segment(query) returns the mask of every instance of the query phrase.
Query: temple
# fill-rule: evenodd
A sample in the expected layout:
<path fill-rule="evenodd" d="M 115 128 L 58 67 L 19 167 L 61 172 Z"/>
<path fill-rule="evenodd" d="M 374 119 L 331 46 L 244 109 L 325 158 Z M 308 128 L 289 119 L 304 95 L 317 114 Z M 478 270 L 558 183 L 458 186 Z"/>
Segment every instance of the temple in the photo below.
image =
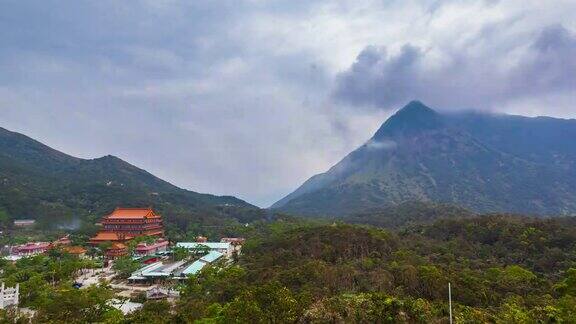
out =
<path fill-rule="evenodd" d="M 125 242 L 139 236 L 152 236 L 163 237 L 164 233 L 162 218 L 160 215 L 155 214 L 151 208 L 116 208 L 110 215 L 104 216 L 101 223 L 103 228 L 98 232 L 96 236 L 90 239 L 90 244 L 98 244 L 104 242 Z"/>

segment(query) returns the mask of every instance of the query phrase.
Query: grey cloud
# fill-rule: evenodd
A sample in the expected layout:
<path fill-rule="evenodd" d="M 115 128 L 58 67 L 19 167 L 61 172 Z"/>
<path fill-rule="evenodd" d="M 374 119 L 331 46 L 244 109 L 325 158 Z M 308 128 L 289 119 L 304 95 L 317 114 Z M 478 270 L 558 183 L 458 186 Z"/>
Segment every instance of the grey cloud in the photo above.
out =
<path fill-rule="evenodd" d="M 561 25 L 546 27 L 530 41 L 504 48 L 499 52 L 487 50 L 483 53 L 470 53 L 467 48 L 452 49 L 448 52 L 443 52 L 444 62 L 436 66 L 431 57 L 432 49 L 425 50 L 408 44 L 403 46 L 398 54 L 392 55 L 383 47 L 368 46 L 360 53 L 352 66 L 338 76 L 333 96 L 335 100 L 358 106 L 392 109 L 412 99 L 419 99 L 439 107 L 450 108 L 494 109 L 498 104 L 545 95 L 560 94 L 576 97 L 576 35 Z M 477 38 L 477 42 L 486 41 Z"/>
<path fill-rule="evenodd" d="M 325 93 L 327 79 L 325 69 L 313 54 L 294 50 L 277 53 L 251 33 L 238 34 L 240 28 L 250 29 L 250 20 L 259 14 L 269 14 L 266 6 L 255 1 L 137 1 L 128 3 L 108 0 L 89 2 L 48 0 L 40 2 L 7 1 L 0 3 L 0 89 L 0 126 L 24 133 L 68 153 L 88 158 L 114 154 L 180 186 L 196 191 L 235 195 L 265 206 L 293 187 L 294 171 L 303 168 L 302 164 L 323 164 L 320 147 L 333 147 L 339 139 L 331 133 L 331 126 L 325 115 L 311 110 Z M 306 1 L 288 11 L 294 15 L 305 9 Z M 284 12 L 280 1 L 275 1 L 271 10 Z M 298 151 L 300 160 L 289 160 Z"/>
<path fill-rule="evenodd" d="M 512 89 L 515 95 L 519 96 L 537 93 L 558 92 L 569 91 L 573 93 L 576 91 L 576 35 L 560 25 L 556 25 L 544 29 L 536 40 L 532 43 L 528 58 L 520 63 L 513 72 L 512 77 Z"/>
<path fill-rule="evenodd" d="M 359 54 L 357 60 L 348 71 L 338 76 L 337 87 L 335 94 L 337 98 L 356 104 L 363 104 L 367 103 L 392 105 L 404 101 L 417 91 L 419 72 L 420 72 L 418 64 L 422 54 L 419 48 L 406 44 L 398 55 L 392 56 L 387 53 L 386 48 L 367 47 Z"/>
<path fill-rule="evenodd" d="M 350 110 L 340 102 L 362 105 L 392 106 L 414 96 L 433 103 L 480 105 L 529 92 L 567 91 L 571 80 L 567 72 L 573 70 L 573 36 L 554 27 L 533 42 L 515 36 L 514 23 L 499 25 L 493 23 L 522 20 L 522 28 L 530 32 L 545 23 L 573 21 L 570 10 L 535 1 L 528 6 L 547 13 L 548 17 L 523 14 L 524 0 L 501 1 L 473 0 L 382 1 L 236 0 L 144 0 L 124 1 L 0 0 L 0 126 L 22 132 L 63 151 L 89 158 L 113 153 L 180 186 L 197 191 L 236 195 L 263 206 L 287 193 L 314 173 L 322 172 L 367 139 L 389 113 L 381 110 Z M 446 20 L 463 27 L 494 26 L 477 37 L 463 40 Z M 522 49 L 520 62 L 499 62 L 503 52 Z M 335 78 L 339 71 L 351 65 L 354 55 L 368 44 L 387 44 L 389 48 L 367 47 L 348 71 Z M 543 87 L 525 81 L 541 73 Z M 494 19 L 489 11 L 492 4 L 503 17 Z M 515 37 L 501 38 L 504 30 Z M 445 60 L 432 62 L 440 54 Z M 336 82 L 338 91 L 330 96 Z M 507 71 L 501 66 L 515 66 Z"/>

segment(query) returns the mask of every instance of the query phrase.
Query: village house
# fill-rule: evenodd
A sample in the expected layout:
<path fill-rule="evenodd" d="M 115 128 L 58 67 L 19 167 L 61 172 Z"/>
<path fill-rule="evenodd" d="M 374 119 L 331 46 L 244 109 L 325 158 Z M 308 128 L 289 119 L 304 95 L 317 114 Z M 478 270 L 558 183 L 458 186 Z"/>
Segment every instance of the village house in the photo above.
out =
<path fill-rule="evenodd" d="M 94 245 L 104 242 L 125 242 L 140 236 L 154 236 L 163 237 L 164 231 L 162 217 L 158 215 L 150 208 L 116 208 L 111 214 L 104 216 L 101 222 L 103 228 L 98 232 L 96 236 L 90 239 L 90 243 Z"/>
<path fill-rule="evenodd" d="M 11 254 L 17 256 L 23 257 L 28 256 L 32 256 L 44 253 L 51 247 L 51 243 L 47 242 L 28 242 L 28 243 L 12 247 L 12 251 Z"/>
<path fill-rule="evenodd" d="M 240 253 L 241 248 L 245 241 L 245 238 L 223 238 L 222 237 L 221 242 L 228 243 L 230 243 L 233 247 L 234 252 L 239 253 Z"/>
<path fill-rule="evenodd" d="M 87 250 L 84 248 L 80 246 L 65 246 L 63 249 L 64 251 L 68 253 L 76 256 L 80 258 L 85 258 Z"/>
<path fill-rule="evenodd" d="M 52 243 L 52 246 L 56 247 L 57 246 L 67 246 L 71 244 L 71 239 L 70 241 L 69 235 L 67 235 L 60 238 Z"/>
<path fill-rule="evenodd" d="M 140 243 L 136 246 L 135 251 L 135 255 L 138 256 L 144 256 L 156 254 L 156 253 L 166 251 L 169 243 L 168 241 L 162 238 L 159 239 L 152 243 Z"/>
<path fill-rule="evenodd" d="M 13 223 L 15 227 L 31 227 L 35 225 L 35 220 L 31 219 L 22 219 L 20 220 L 14 220 L 14 222 Z"/>

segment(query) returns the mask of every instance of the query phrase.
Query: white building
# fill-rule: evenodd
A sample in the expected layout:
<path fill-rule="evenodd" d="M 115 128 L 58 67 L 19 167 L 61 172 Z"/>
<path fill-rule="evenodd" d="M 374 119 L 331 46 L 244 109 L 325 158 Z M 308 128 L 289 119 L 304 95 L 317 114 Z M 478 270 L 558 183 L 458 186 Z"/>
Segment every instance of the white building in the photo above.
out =
<path fill-rule="evenodd" d="M 7 307 L 12 305 L 17 306 L 19 302 L 19 284 L 17 283 L 15 287 L 9 288 L 5 287 L 4 283 L 1 284 L 0 293 L 0 309 L 4 309 Z"/>
<path fill-rule="evenodd" d="M 233 251 L 234 253 L 234 248 L 232 244 L 228 242 L 178 242 L 175 246 L 185 248 L 192 251 L 200 251 L 204 249 L 211 251 L 215 251 L 223 254 L 228 258 L 232 257 Z"/>
<path fill-rule="evenodd" d="M 143 304 L 142 303 L 138 303 L 132 302 L 128 300 L 110 299 L 107 303 L 108 305 L 113 307 L 119 310 L 125 315 L 127 315 L 141 308 L 142 308 Z"/>
<path fill-rule="evenodd" d="M 15 227 L 31 227 L 35 225 L 35 220 L 31 219 L 21 219 L 19 220 L 14 220 L 13 224 L 14 224 Z"/>

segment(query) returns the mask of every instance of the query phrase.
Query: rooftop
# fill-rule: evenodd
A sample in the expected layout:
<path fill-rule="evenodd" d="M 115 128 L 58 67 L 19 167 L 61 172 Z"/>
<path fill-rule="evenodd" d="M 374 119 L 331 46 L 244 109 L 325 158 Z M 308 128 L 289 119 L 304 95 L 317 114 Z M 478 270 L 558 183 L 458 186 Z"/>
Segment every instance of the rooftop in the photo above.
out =
<path fill-rule="evenodd" d="M 207 254 L 208 255 L 203 256 L 200 260 L 205 261 L 203 262 L 211 263 L 222 257 L 224 254 L 221 253 L 216 251 L 212 251 Z"/>
<path fill-rule="evenodd" d="M 16 248 L 21 249 L 32 249 L 43 248 L 47 248 L 51 245 L 50 244 L 49 242 L 28 242 L 28 243 L 21 245 L 16 246 Z"/>
<path fill-rule="evenodd" d="M 207 263 L 200 261 L 202 260 L 198 260 L 192 263 L 192 264 L 182 271 L 182 274 L 185 275 L 193 275 L 199 272 L 206 264 Z"/>
<path fill-rule="evenodd" d="M 93 241 L 116 241 L 120 240 L 120 239 L 117 233 L 113 232 L 105 232 L 101 231 L 103 232 L 98 232 L 96 236 L 90 239 Z M 123 239 L 127 240 L 133 238 L 132 236 L 126 235 Z"/>
<path fill-rule="evenodd" d="M 80 246 L 70 246 L 64 248 L 65 251 L 71 254 L 82 254 L 87 252 L 88 251 L 84 248 Z"/>
<path fill-rule="evenodd" d="M 112 244 L 112 245 L 109 249 L 109 250 L 112 249 L 125 249 L 127 248 L 126 245 L 125 245 L 121 243 L 116 243 L 118 242 Z"/>
<path fill-rule="evenodd" d="M 179 242 L 175 244 L 177 247 L 181 247 L 189 249 L 198 249 L 204 246 L 208 247 L 210 249 L 229 249 L 231 245 L 229 242 Z"/>
<path fill-rule="evenodd" d="M 170 243 L 168 241 L 162 238 L 159 239 L 151 243 L 147 243 L 143 242 L 138 244 L 136 247 L 138 249 L 150 249 L 162 246 L 166 246 Z"/>
<path fill-rule="evenodd" d="M 155 213 L 151 208 L 116 208 L 110 215 L 104 217 L 110 219 L 135 219 L 154 218 L 161 217 Z"/>

